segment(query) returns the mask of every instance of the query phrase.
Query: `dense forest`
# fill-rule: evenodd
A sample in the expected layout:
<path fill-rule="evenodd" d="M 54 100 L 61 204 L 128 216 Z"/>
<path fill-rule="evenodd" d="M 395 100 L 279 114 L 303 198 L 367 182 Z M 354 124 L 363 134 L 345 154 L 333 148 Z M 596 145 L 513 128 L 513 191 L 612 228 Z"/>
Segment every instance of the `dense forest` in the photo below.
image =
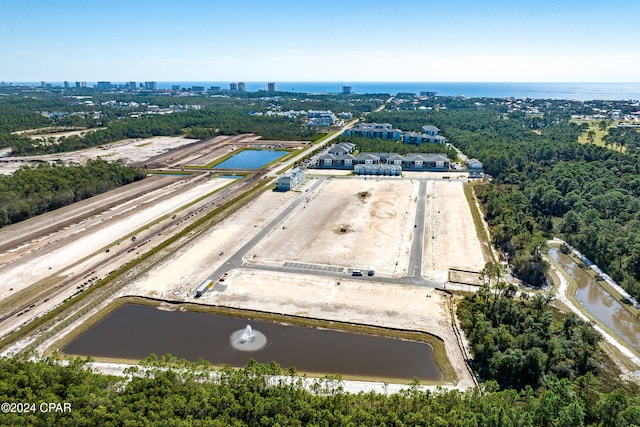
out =
<path fill-rule="evenodd" d="M 572 382 L 566 379 L 549 378 L 545 391 L 537 393 L 530 387 L 520 391 L 511 389 L 498 391 L 496 384 L 491 382 L 465 392 L 454 390 L 425 392 L 412 385 L 401 393 L 386 395 L 372 392 L 351 394 L 345 392 L 338 378 L 316 380 L 310 392 L 302 386 L 302 378 L 292 369 L 282 369 L 275 364 L 265 365 L 250 363 L 244 369 L 220 368 L 209 381 L 211 367 L 205 363 L 193 364 L 172 360 L 170 365 L 157 361 L 141 372 L 136 368 L 130 369 L 131 379 L 102 375 L 86 369 L 86 360 L 75 359 L 67 366 L 61 366 L 54 357 L 39 362 L 0 358 L 0 400 L 9 404 L 9 411 L 0 415 L 0 424 L 15 426 L 97 426 L 197 425 L 220 426 L 449 426 L 554 426 L 561 427 L 584 426 L 635 426 L 640 419 L 640 398 L 630 396 L 623 388 L 608 392 L 599 392 L 598 381 L 591 373 Z M 40 411 L 41 402 L 69 403 L 72 409 L 68 412 Z M 11 404 L 35 403 L 27 412 L 11 412 Z"/>
<path fill-rule="evenodd" d="M 10 147 L 13 155 L 29 155 L 66 152 L 109 143 L 127 138 L 140 138 L 186 134 L 189 138 L 200 139 L 220 135 L 233 135 L 241 133 L 256 133 L 268 140 L 314 140 L 322 136 L 316 129 L 305 126 L 303 120 L 275 115 L 263 115 L 267 111 L 278 111 L 283 109 L 283 102 L 287 107 L 305 106 L 309 109 L 350 107 L 358 112 L 369 110 L 380 102 L 363 100 L 355 103 L 346 99 L 334 99 L 330 97 L 318 97 L 297 101 L 251 98 L 164 96 L 160 94 L 113 94 L 96 91 L 91 92 L 89 104 L 50 93 L 42 92 L 34 94 L 26 92 L 29 96 L 18 93 L 0 97 L 0 148 Z M 56 142 L 34 140 L 15 131 L 39 128 L 43 127 L 104 128 L 81 136 L 76 135 L 61 138 Z M 147 108 L 150 104 L 162 108 L 174 108 L 198 107 L 166 114 L 148 114 Z"/>
<path fill-rule="evenodd" d="M 250 115 L 243 111 L 211 108 L 164 115 L 150 115 L 139 118 L 127 118 L 109 123 L 105 129 L 97 130 L 82 136 L 75 135 L 61 138 L 56 144 L 43 143 L 37 144 L 31 138 L 10 134 L 0 138 L 0 146 L 11 146 L 13 155 L 26 155 L 67 152 L 100 145 L 128 138 L 145 138 L 155 136 L 168 136 L 186 133 L 187 137 L 199 139 L 220 135 L 234 135 L 242 133 L 257 133 L 265 139 L 299 140 L 316 138 L 316 131 L 296 122 L 283 117 Z"/>
<path fill-rule="evenodd" d="M 526 293 L 517 296 L 517 287 L 506 282 L 506 272 L 501 264 L 489 263 L 483 271 L 484 284 L 477 292 L 460 303 L 457 313 L 463 328 L 470 342 L 473 355 L 473 367 L 481 378 L 495 380 L 503 388 L 523 389 L 527 386 L 535 388 L 545 385 L 550 377 L 571 380 L 590 373 L 597 374 L 602 356 L 598 344 L 601 338 L 591 326 L 572 313 L 560 320 L 554 319 L 549 304 L 553 299 L 552 295 L 535 294 L 531 297 Z"/>
<path fill-rule="evenodd" d="M 86 166 L 74 165 L 68 166 L 43 163 L 35 167 L 22 167 L 11 175 L 0 175 L 0 227 L 21 221 L 34 216 L 53 210 L 107 191 L 143 178 L 145 174 L 142 170 L 98 159 L 88 161 Z"/>
<path fill-rule="evenodd" d="M 638 156 L 588 144 L 580 144 L 576 141 L 585 127 L 569 121 L 569 114 L 554 115 L 555 120 L 539 120 L 534 131 L 528 118 L 518 113 L 509 113 L 490 108 L 478 109 L 470 102 L 465 106 L 437 111 L 395 111 L 372 113 L 371 120 L 388 122 L 399 127 L 414 128 L 427 124 L 436 125 L 450 142 L 470 156 L 482 160 L 487 173 L 494 177 L 492 182 L 476 186 L 476 194 L 483 203 L 494 243 L 508 258 L 517 276 L 527 283 L 537 286 L 544 286 L 547 266 L 542 256 L 547 238 L 558 235 L 577 248 L 616 280 L 634 297 L 640 298 L 640 162 Z"/>

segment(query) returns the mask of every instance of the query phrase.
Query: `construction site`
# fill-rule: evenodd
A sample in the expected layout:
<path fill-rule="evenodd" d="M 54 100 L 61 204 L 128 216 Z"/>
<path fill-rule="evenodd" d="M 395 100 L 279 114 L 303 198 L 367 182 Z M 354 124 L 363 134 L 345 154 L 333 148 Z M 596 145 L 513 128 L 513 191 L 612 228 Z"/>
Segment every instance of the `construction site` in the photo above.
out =
<path fill-rule="evenodd" d="M 138 154 L 127 158 L 128 163 L 162 172 L 125 187 L 1 230 L 0 263 L 2 311 L 0 334 L 14 341 L 4 352 L 33 349 L 43 353 L 56 350 L 95 322 L 115 303 L 135 296 L 183 310 L 218 307 L 317 320 L 425 333 L 439 342 L 454 372 L 440 383 L 465 389 L 476 383 L 467 365 L 469 355 L 452 314 L 455 298 L 446 290 L 457 285 L 475 286 L 486 261 L 482 251 L 485 243 L 477 234 L 469 204 L 462 189 L 467 180 L 424 171 L 401 177 L 359 177 L 325 171 L 317 175 L 307 172 L 305 181 L 293 191 L 272 191 L 275 178 L 305 156 L 306 143 L 279 141 L 264 142 L 250 135 L 191 142 L 176 139 L 174 147 L 156 150 L 152 142 L 129 141 L 128 146 L 137 146 Z M 256 170 L 216 170 L 211 167 L 242 149 L 287 149 L 282 157 Z M 31 327 L 33 319 L 47 319 Z"/>

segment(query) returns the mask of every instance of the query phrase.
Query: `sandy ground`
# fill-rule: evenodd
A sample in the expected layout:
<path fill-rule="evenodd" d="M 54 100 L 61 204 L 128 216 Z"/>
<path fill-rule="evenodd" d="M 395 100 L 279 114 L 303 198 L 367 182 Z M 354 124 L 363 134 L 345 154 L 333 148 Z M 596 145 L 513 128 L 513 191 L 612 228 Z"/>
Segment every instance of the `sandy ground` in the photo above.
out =
<path fill-rule="evenodd" d="M 293 273 L 283 273 L 244 268 L 229 271 L 223 286 L 221 283 L 196 301 L 201 304 L 247 309 L 289 315 L 427 332 L 437 336 L 444 341 L 446 352 L 458 376 L 457 387 L 466 388 L 473 386 L 473 381 L 465 367 L 465 363 L 456 341 L 448 311 L 449 296 L 443 292 L 428 288 L 344 279 L 338 280 Z M 154 294 L 153 280 L 145 280 L 126 288 L 118 295 Z M 159 270 L 149 276 L 156 276 L 172 272 Z M 179 299 L 172 292 L 167 299 Z M 178 287 L 164 282 L 169 289 Z"/>
<path fill-rule="evenodd" d="M 83 136 L 90 132 L 94 132 L 98 130 L 107 129 L 105 128 L 94 128 L 92 129 L 88 129 L 72 131 L 57 132 L 47 133 L 37 133 L 27 135 L 32 139 L 36 139 L 47 140 L 52 139 L 57 142 L 60 138 L 65 137 L 73 136 L 75 135 L 79 136 Z"/>
<path fill-rule="evenodd" d="M 53 274 L 111 244 L 160 217 L 169 214 L 184 205 L 230 183 L 228 179 L 217 179 L 204 179 L 194 186 L 186 187 L 185 181 L 177 182 L 134 199 L 126 201 L 119 205 L 99 214 L 53 233 L 27 245 L 28 251 L 21 251 L 17 248 L 0 255 L 0 298 L 13 293 Z M 73 270 L 64 273 L 73 274 Z M 109 257 L 105 253 L 102 257 Z M 167 197 L 168 192 L 171 196 Z"/>
<path fill-rule="evenodd" d="M 374 266 L 377 275 L 400 277 L 406 274 L 412 233 L 412 226 L 418 187 L 418 183 L 412 180 L 328 179 L 322 184 L 322 188 L 310 195 L 306 203 L 302 204 L 251 251 L 250 261 L 263 264 L 280 265 L 286 261 L 320 264 L 365 270 Z M 360 199 L 359 193 L 368 194 Z"/>
<path fill-rule="evenodd" d="M 450 329 L 444 294 L 431 288 L 358 281 L 354 280 L 325 278 L 296 273 L 284 273 L 245 268 L 230 271 L 224 283 L 225 287 L 219 291 L 210 291 L 198 300 L 213 305 L 228 306 L 245 309 L 254 309 L 258 307 L 263 311 L 330 320 L 334 320 L 430 332 L 438 335 Z"/>
<path fill-rule="evenodd" d="M 283 221 L 284 229 L 279 225 L 247 254 L 245 267 L 229 271 L 225 279 L 196 301 L 187 294 L 219 267 L 260 229 L 288 207 L 301 192 L 267 192 L 181 249 L 169 260 L 158 265 L 119 292 L 119 296 L 136 295 L 225 306 L 269 312 L 430 332 L 444 340 L 448 355 L 460 379 L 458 386 L 466 387 L 473 385 L 452 329 L 447 306 L 448 296 L 434 289 L 380 282 L 381 276 L 401 276 L 407 265 L 418 186 L 416 180 L 328 179 Z M 377 264 L 375 280 L 365 281 L 320 277 L 294 272 L 275 272 L 251 268 L 251 264 L 280 266 L 286 260 L 346 266 Z M 390 260 L 401 260 L 401 269 L 394 272 Z M 357 195 L 367 191 L 370 195 L 361 201 Z M 378 235 L 378 245 L 368 233 Z M 339 233 L 341 227 L 352 231 Z M 443 191 L 453 188 L 451 183 Z M 346 241 L 336 243 L 342 237 Z"/>
<path fill-rule="evenodd" d="M 557 294 L 559 300 L 582 320 L 590 324 L 608 343 L 614 347 L 625 357 L 634 364 L 637 370 L 632 373 L 622 365 L 618 363 L 618 367 L 625 373 L 626 379 L 640 384 L 640 358 L 632 351 L 610 334 L 598 324 L 590 320 L 573 302 L 568 293 L 568 283 L 565 276 L 566 272 L 558 269 L 550 258 L 548 260 L 550 267 L 556 274 L 560 281 Z"/>
<path fill-rule="evenodd" d="M 69 205 L 5 227 L 0 228 L 0 255 L 6 251 L 13 253 L 31 249 L 25 242 L 33 243 L 35 239 L 53 231 L 58 231 L 67 226 L 81 221 L 87 218 L 131 199 L 154 191 L 162 187 L 167 187 L 178 181 L 184 181 L 184 177 L 165 175 L 154 175 L 118 188 Z M 4 261 L 1 255 L 0 256 L 0 263 Z"/>
<path fill-rule="evenodd" d="M 633 373 L 629 372 L 624 366 L 618 364 L 621 370 L 626 373 L 628 378 L 640 384 L 640 357 L 624 343 L 617 339 L 597 322 L 592 322 L 585 314 L 582 309 L 575 304 L 575 296 L 569 295 L 569 285 L 567 281 L 567 271 L 558 268 L 557 264 L 549 255 L 545 255 L 549 264 L 551 269 L 555 273 L 559 280 L 556 296 L 560 301 L 583 320 L 589 323 L 603 336 L 605 340 L 614 347 L 625 357 L 635 365 L 636 369 Z M 629 295 L 615 282 L 610 284 L 622 295 Z M 557 237 L 547 242 L 550 244 L 565 244 L 567 243 Z M 575 248 L 571 248 L 576 256 L 583 256 Z M 598 266 L 592 265 L 591 268 Z"/>
<path fill-rule="evenodd" d="M 156 266 L 129 287 L 126 291 L 138 295 L 146 296 L 171 298 L 173 291 L 183 288 L 184 293 L 197 286 L 209 275 L 226 261 L 227 257 L 231 255 L 288 206 L 299 194 L 294 192 L 281 193 L 268 191 L 259 196 L 256 200 L 230 216 L 193 241 L 176 252 L 170 261 Z"/>
<path fill-rule="evenodd" d="M 282 314 L 427 332 L 435 335 L 444 340 L 448 356 L 459 378 L 459 385 L 472 385 L 472 381 L 466 372 L 465 366 L 454 336 L 448 311 L 448 294 L 433 289 L 411 286 L 367 282 L 343 279 L 338 282 L 334 279 L 314 277 L 310 275 L 272 272 L 260 270 L 240 269 L 230 272 L 220 291 L 209 291 L 201 299 L 204 303 L 246 309 L 253 309 Z"/>
<path fill-rule="evenodd" d="M 0 164 L 0 174 L 10 174 L 25 164 L 29 164 L 35 159 L 47 161 L 55 161 L 59 158 L 65 162 L 85 164 L 87 160 L 92 159 L 101 158 L 111 161 L 121 160 L 128 163 L 135 162 L 139 162 L 164 153 L 172 149 L 195 142 L 196 140 L 179 137 L 161 137 L 163 136 L 144 139 L 129 139 L 108 144 L 98 147 L 72 152 L 36 156 L 3 158 Z"/>
<path fill-rule="evenodd" d="M 246 255 L 244 267 L 230 271 L 226 280 L 197 300 L 187 296 L 187 292 L 196 287 L 260 230 L 285 209 L 310 186 L 311 179 L 297 192 L 265 192 L 249 204 L 179 249 L 169 259 L 158 264 L 115 295 L 137 295 L 233 307 L 430 332 L 444 340 L 447 353 L 459 377 L 458 387 L 473 386 L 456 340 L 447 306 L 449 296 L 433 289 L 385 283 L 383 277 L 401 277 L 407 273 L 419 185 L 415 178 L 343 178 L 327 179 Z M 12 284 L 19 280 L 31 282 L 47 275 L 48 268 L 61 269 L 65 260 L 75 260 L 92 250 L 99 250 L 128 232 L 212 189 L 204 185 L 198 185 L 171 198 L 171 203 L 149 203 L 149 216 L 133 202 L 127 215 L 96 233 L 89 233 L 80 223 L 75 241 L 33 261 L 11 271 L 0 272 Z M 470 258 L 475 246 L 456 252 L 451 247 L 465 246 L 473 223 L 460 183 L 452 183 L 442 180 L 429 181 L 427 187 L 427 232 L 435 230 L 449 245 L 435 246 L 440 258 L 456 257 L 450 263 L 460 268 L 460 260 Z M 364 269 L 374 266 L 377 275 L 371 280 L 352 280 L 347 276 L 338 283 L 335 279 L 291 272 L 276 272 L 252 268 L 251 265 L 281 266 L 286 260 Z M 450 218 L 436 221 L 431 219 L 438 211 Z M 425 247 L 424 264 L 428 270 L 431 261 Z M 483 257 L 478 243 L 478 257 Z M 471 228 L 464 229 L 467 219 Z M 456 209 L 467 209 L 463 215 Z M 449 268 L 436 264 L 445 271 Z"/>
<path fill-rule="evenodd" d="M 342 380 L 339 383 L 345 392 L 357 394 L 361 392 L 366 393 L 373 392 L 387 395 L 396 394 L 408 390 L 410 387 L 404 384 L 390 384 L 378 382 L 362 381 Z M 95 371 L 108 375 L 118 376 L 131 378 L 131 374 L 127 371 L 132 365 L 114 363 L 98 362 L 91 362 L 88 366 Z M 307 377 L 299 377 L 295 379 L 300 382 L 302 387 L 311 392 L 316 390 L 315 384 L 322 383 L 322 379 L 311 378 Z M 455 389 L 462 389 L 467 388 L 462 386 L 438 385 L 419 385 L 418 390 L 436 392 L 442 389 L 446 390 Z M 287 383 L 292 378 L 278 376 L 272 378 L 273 384 Z M 147 371 L 153 371 L 140 365 L 137 375 L 145 375 Z M 213 381 L 217 378 L 215 371 L 210 375 Z"/>
<path fill-rule="evenodd" d="M 428 181 L 426 193 L 425 226 L 425 235 L 422 272 L 424 277 L 430 280 L 441 281 L 447 281 L 449 268 L 455 268 L 474 271 L 480 271 L 485 265 L 481 244 L 476 232 L 470 209 L 464 194 L 462 182 Z"/>
<path fill-rule="evenodd" d="M 193 159 L 188 162 L 189 166 L 204 166 L 225 155 L 229 154 L 239 147 L 235 145 L 226 145 L 217 149 L 212 152 L 202 156 Z"/>

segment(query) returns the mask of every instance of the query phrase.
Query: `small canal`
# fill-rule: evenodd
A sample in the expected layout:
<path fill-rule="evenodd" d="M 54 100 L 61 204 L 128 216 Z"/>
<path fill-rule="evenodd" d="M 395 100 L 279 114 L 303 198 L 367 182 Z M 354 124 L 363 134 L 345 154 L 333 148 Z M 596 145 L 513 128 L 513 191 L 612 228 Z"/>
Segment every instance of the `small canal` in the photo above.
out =
<path fill-rule="evenodd" d="M 230 158 L 215 166 L 214 169 L 230 169 L 251 170 L 258 169 L 288 154 L 288 151 L 278 150 L 268 150 L 246 149 L 234 155 Z"/>
<path fill-rule="evenodd" d="M 640 351 L 640 321 L 628 311 L 605 290 L 594 278 L 589 272 L 589 268 L 582 268 L 569 256 L 560 252 L 559 247 L 554 247 L 549 250 L 549 254 L 561 267 L 571 277 L 576 281 L 578 287 L 575 298 L 587 311 L 602 323 L 617 334 L 635 350 Z"/>
<path fill-rule="evenodd" d="M 264 363 L 276 362 L 283 367 L 295 366 L 298 371 L 320 374 L 338 374 L 347 376 L 389 378 L 407 380 L 417 377 L 422 380 L 437 381 L 442 379 L 442 374 L 435 362 L 433 347 L 427 343 L 377 336 L 314 328 L 204 313 L 160 310 L 150 306 L 134 304 L 124 304 L 115 310 L 63 348 L 62 352 L 68 354 L 140 360 L 153 353 L 160 356 L 166 354 L 193 361 L 203 358 L 214 364 L 227 364 L 237 367 L 244 366 L 251 359 Z M 245 328 L 249 323 L 254 330 L 262 332 L 267 338 L 267 346 L 257 351 L 248 352 L 237 350 L 231 346 L 230 337 L 235 331 Z"/>

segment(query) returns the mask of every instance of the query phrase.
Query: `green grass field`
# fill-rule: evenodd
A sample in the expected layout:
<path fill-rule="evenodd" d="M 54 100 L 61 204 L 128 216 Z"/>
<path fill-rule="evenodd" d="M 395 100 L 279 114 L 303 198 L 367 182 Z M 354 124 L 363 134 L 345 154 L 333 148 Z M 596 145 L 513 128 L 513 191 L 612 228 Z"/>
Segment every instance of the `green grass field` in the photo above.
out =
<path fill-rule="evenodd" d="M 607 121 L 608 125 L 603 131 L 599 125 L 602 120 L 593 120 L 575 119 L 571 121 L 580 124 L 585 123 L 589 126 L 588 130 L 584 132 L 579 136 L 578 141 L 579 143 L 584 144 L 591 143 L 603 147 L 612 149 L 616 151 L 624 152 L 626 149 L 618 144 L 606 145 L 603 138 L 608 134 L 608 130 L 612 127 L 617 126 L 618 121 Z M 590 138 L 590 132 L 593 131 L 593 133 Z"/>

